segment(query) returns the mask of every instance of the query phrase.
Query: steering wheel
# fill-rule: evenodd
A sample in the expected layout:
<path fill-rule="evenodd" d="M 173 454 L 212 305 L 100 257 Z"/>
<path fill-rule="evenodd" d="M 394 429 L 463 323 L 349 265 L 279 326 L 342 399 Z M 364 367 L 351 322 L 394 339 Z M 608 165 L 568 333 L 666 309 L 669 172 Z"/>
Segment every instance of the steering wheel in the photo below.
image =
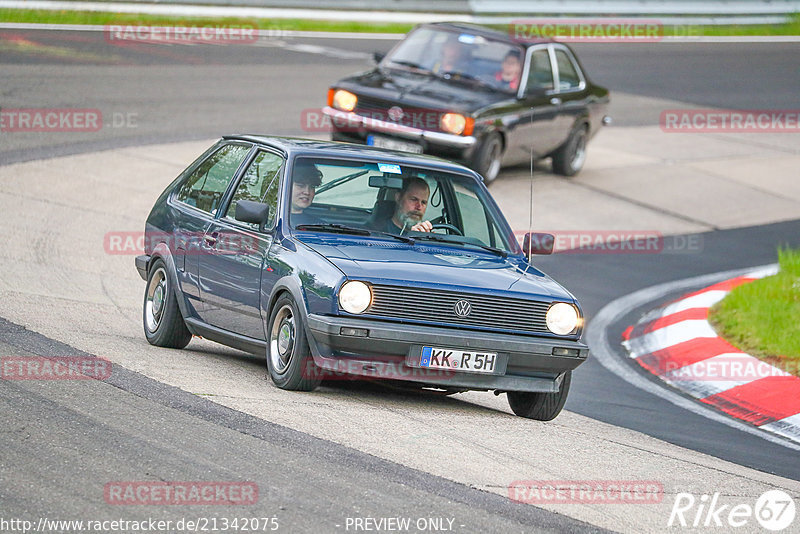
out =
<path fill-rule="evenodd" d="M 449 233 L 461 236 L 464 236 L 463 232 L 453 225 L 445 223 L 432 224 L 432 230 L 441 229 L 446 229 Z"/>

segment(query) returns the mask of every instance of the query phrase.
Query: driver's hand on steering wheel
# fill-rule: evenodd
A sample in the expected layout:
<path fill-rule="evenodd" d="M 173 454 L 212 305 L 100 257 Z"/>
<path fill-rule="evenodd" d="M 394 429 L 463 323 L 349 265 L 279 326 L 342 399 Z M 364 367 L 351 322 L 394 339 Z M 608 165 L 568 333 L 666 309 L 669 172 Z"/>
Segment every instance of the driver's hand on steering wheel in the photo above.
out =
<path fill-rule="evenodd" d="M 433 224 L 429 221 L 422 221 L 411 227 L 411 231 L 424 232 L 431 232 Z"/>

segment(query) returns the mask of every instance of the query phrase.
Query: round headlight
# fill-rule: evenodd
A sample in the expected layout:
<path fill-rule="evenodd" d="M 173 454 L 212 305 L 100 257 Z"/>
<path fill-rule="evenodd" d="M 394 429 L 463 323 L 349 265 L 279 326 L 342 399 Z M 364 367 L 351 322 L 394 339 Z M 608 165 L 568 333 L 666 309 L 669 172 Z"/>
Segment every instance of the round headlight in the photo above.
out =
<path fill-rule="evenodd" d="M 341 309 L 349 313 L 356 314 L 361 314 L 370 306 L 372 298 L 372 294 L 370 286 L 360 281 L 347 281 L 342 286 L 339 292 L 339 302 Z"/>
<path fill-rule="evenodd" d="M 442 115 L 440 123 L 442 130 L 454 134 L 458 135 L 465 131 L 466 123 L 466 119 L 463 115 L 456 113 L 447 113 Z"/>
<path fill-rule="evenodd" d="M 357 96 L 349 91 L 339 89 L 334 92 L 333 99 L 333 107 L 345 111 L 353 111 L 357 102 Z"/>
<path fill-rule="evenodd" d="M 546 324 L 548 329 L 553 333 L 557 335 L 566 335 L 572 333 L 579 325 L 579 316 L 575 307 L 567 303 L 560 302 L 552 305 L 548 310 L 546 316 Z"/>

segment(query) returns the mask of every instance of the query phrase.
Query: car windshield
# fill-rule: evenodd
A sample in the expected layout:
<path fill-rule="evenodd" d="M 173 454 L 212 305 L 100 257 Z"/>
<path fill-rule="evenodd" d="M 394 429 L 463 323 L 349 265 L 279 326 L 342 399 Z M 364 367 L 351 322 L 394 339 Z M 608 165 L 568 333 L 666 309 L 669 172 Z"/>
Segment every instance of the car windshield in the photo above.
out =
<path fill-rule="evenodd" d="M 498 209 L 479 182 L 472 177 L 389 162 L 368 162 L 348 160 L 299 157 L 294 162 L 291 178 L 290 224 L 294 229 L 302 231 L 374 236 L 405 241 L 490 251 L 503 255 L 520 251 L 519 247 Z"/>
<path fill-rule="evenodd" d="M 382 66 L 426 73 L 447 79 L 467 83 L 476 83 L 502 91 L 515 92 L 518 87 L 522 69 L 523 50 L 519 46 L 469 33 L 423 27 L 409 34 L 382 62 Z"/>

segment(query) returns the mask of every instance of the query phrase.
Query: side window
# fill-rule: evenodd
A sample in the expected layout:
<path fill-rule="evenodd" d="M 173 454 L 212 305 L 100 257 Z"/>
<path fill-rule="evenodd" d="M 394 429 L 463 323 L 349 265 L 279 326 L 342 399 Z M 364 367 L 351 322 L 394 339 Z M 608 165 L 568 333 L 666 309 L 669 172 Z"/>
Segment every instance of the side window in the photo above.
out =
<path fill-rule="evenodd" d="M 459 184 L 455 184 L 454 188 L 463 226 L 464 236 L 479 239 L 484 245 L 494 244 L 493 225 L 488 219 L 481 200 L 476 197 L 475 193 L 471 191 Z"/>
<path fill-rule="evenodd" d="M 177 200 L 212 214 L 216 211 L 228 186 L 242 162 L 250 150 L 250 146 L 233 144 L 229 144 L 222 147 L 210 156 L 198 166 L 180 188 L 177 195 Z"/>
<path fill-rule="evenodd" d="M 554 88 L 553 75 L 549 54 L 547 49 L 536 50 L 531 53 L 530 66 L 528 73 L 527 90 L 535 88 L 540 89 L 550 90 Z"/>
<path fill-rule="evenodd" d="M 569 56 L 562 50 L 557 50 L 555 51 L 559 75 L 559 90 L 568 90 L 576 88 L 580 85 L 581 81 L 576 68 Z"/>
<path fill-rule="evenodd" d="M 246 171 L 238 185 L 225 215 L 226 219 L 234 221 L 237 201 L 246 200 L 265 203 L 269 206 L 269 218 L 265 227 L 271 227 L 276 217 L 279 179 L 284 162 L 283 158 L 270 152 L 260 151 Z M 238 222 L 236 224 L 246 224 L 255 230 L 257 225 Z"/>

